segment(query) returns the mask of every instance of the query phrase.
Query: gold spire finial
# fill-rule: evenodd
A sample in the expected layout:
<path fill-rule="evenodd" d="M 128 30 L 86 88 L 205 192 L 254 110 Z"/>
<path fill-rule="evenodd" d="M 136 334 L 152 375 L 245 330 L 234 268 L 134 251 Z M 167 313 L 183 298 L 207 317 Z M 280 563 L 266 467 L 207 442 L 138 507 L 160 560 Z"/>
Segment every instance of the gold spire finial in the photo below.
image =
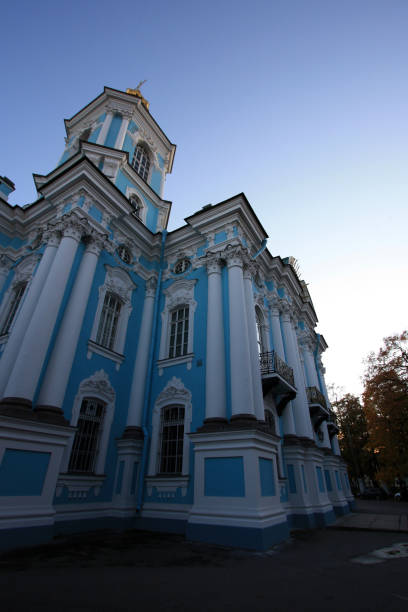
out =
<path fill-rule="evenodd" d="M 143 80 L 138 83 L 138 84 L 135 89 L 127 88 L 126 93 L 133 95 L 139 98 L 147 110 L 149 110 L 149 103 L 142 95 L 140 91 L 141 86 L 148 80 Z"/>

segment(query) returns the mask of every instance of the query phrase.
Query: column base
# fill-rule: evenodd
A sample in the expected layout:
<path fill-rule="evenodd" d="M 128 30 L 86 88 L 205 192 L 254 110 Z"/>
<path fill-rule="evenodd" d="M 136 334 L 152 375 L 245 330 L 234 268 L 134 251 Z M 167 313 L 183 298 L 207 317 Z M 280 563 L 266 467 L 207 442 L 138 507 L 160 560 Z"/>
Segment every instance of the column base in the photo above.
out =
<path fill-rule="evenodd" d="M 6 416 L 17 418 L 32 420 L 36 420 L 32 409 L 32 402 L 24 398 L 14 397 L 4 397 L 0 402 L 0 414 Z"/>
<path fill-rule="evenodd" d="M 257 429 L 258 425 L 258 421 L 254 414 L 246 413 L 239 414 L 235 414 L 231 416 L 230 423 L 230 429 Z"/>
<path fill-rule="evenodd" d="M 60 408 L 56 406 L 44 405 L 37 405 L 34 410 L 34 414 L 36 419 L 42 422 L 54 424 L 59 425 L 69 425 L 69 421 L 65 418 L 63 412 Z"/>
<path fill-rule="evenodd" d="M 197 429 L 197 432 L 201 433 L 210 432 L 222 431 L 228 429 L 228 420 L 224 418 L 220 417 L 212 417 L 205 419 L 202 426 Z"/>
<path fill-rule="evenodd" d="M 284 437 L 284 446 L 294 446 L 296 445 L 304 447 L 312 447 L 316 446 L 315 442 L 309 438 L 300 436 L 297 436 L 293 434 L 285 434 Z"/>
<path fill-rule="evenodd" d="M 138 426 L 127 426 L 124 431 L 121 438 L 122 439 L 144 440 L 144 436 L 142 428 Z"/>

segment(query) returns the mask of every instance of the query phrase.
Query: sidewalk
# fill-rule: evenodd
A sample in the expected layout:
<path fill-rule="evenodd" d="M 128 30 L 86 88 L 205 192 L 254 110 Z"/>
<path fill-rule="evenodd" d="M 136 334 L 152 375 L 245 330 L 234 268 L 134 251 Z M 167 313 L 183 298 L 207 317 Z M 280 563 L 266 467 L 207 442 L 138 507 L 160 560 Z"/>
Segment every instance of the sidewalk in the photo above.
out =
<path fill-rule="evenodd" d="M 408 503 L 403 503 L 360 500 L 356 500 L 356 511 L 340 518 L 329 528 L 336 529 L 377 531 L 387 531 L 404 533 L 408 533 Z"/>

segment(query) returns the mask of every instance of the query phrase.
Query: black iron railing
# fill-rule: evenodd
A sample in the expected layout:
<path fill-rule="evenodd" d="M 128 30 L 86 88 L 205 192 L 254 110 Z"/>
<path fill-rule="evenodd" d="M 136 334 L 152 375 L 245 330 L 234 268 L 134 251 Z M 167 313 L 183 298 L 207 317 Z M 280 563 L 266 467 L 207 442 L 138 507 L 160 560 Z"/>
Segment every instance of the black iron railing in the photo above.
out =
<path fill-rule="evenodd" d="M 312 386 L 313 387 L 308 387 L 306 388 L 307 394 L 307 396 L 309 404 L 318 404 L 326 409 L 327 409 L 327 406 L 326 401 L 324 396 L 316 387 Z"/>
<path fill-rule="evenodd" d="M 275 351 L 266 352 L 260 353 L 260 367 L 262 376 L 266 376 L 275 373 L 279 374 L 284 380 L 294 387 L 294 379 L 293 370 L 279 357 Z"/>

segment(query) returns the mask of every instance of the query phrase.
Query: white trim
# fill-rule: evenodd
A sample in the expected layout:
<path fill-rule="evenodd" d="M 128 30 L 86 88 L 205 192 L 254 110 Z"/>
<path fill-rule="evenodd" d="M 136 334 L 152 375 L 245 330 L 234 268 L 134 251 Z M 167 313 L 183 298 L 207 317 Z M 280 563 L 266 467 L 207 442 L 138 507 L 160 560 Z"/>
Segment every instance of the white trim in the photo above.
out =
<path fill-rule="evenodd" d="M 167 288 L 162 292 L 166 295 L 165 305 L 161 315 L 162 326 L 161 331 L 161 336 L 159 356 L 159 361 L 165 360 L 169 359 L 170 323 L 170 315 L 173 310 L 180 306 L 185 305 L 189 306 L 189 318 L 187 356 L 193 353 L 194 325 L 194 316 L 197 304 L 194 298 L 194 288 L 197 280 L 193 279 L 188 280 L 183 278 L 175 281 Z"/>
<path fill-rule="evenodd" d="M 192 413 L 191 392 L 187 389 L 179 378 L 173 377 L 167 384 L 158 396 L 153 409 L 152 418 L 152 441 L 151 443 L 148 476 L 155 476 L 158 472 L 158 465 L 160 450 L 160 433 L 161 411 L 162 407 L 174 404 L 182 405 L 185 411 L 184 418 L 184 438 L 183 449 L 182 476 L 186 477 L 189 473 L 190 451 L 190 441 L 188 435 L 191 429 Z M 172 478 L 170 474 L 169 477 L 164 478 L 170 482 Z"/>
<path fill-rule="evenodd" d="M 95 372 L 92 376 L 84 380 L 80 383 L 78 392 L 75 397 L 72 409 L 71 422 L 71 426 L 76 427 L 78 422 L 82 402 L 86 397 L 90 397 L 100 399 L 105 405 L 104 416 L 101 425 L 98 454 L 96 459 L 94 475 L 103 475 L 104 471 L 109 437 L 115 409 L 115 404 L 116 394 L 110 383 L 108 376 L 104 370 L 100 370 Z M 68 470 L 69 460 L 74 440 L 73 437 L 67 448 L 63 458 L 61 471 L 64 478 Z M 80 475 L 75 475 L 77 481 L 89 479 L 90 474 L 84 474 L 83 477 Z"/>
<path fill-rule="evenodd" d="M 116 361 L 118 370 L 124 358 L 123 353 L 125 342 L 128 322 L 132 309 L 131 303 L 132 293 L 137 287 L 130 277 L 128 273 L 120 267 L 111 267 L 105 263 L 106 275 L 104 284 L 99 287 L 99 298 L 88 347 L 87 357 L 90 359 L 93 352 L 97 353 L 114 361 Z M 112 351 L 96 343 L 97 333 L 104 303 L 105 296 L 108 291 L 120 298 L 122 306 L 120 311 L 118 324 L 114 341 L 114 350 Z"/>

